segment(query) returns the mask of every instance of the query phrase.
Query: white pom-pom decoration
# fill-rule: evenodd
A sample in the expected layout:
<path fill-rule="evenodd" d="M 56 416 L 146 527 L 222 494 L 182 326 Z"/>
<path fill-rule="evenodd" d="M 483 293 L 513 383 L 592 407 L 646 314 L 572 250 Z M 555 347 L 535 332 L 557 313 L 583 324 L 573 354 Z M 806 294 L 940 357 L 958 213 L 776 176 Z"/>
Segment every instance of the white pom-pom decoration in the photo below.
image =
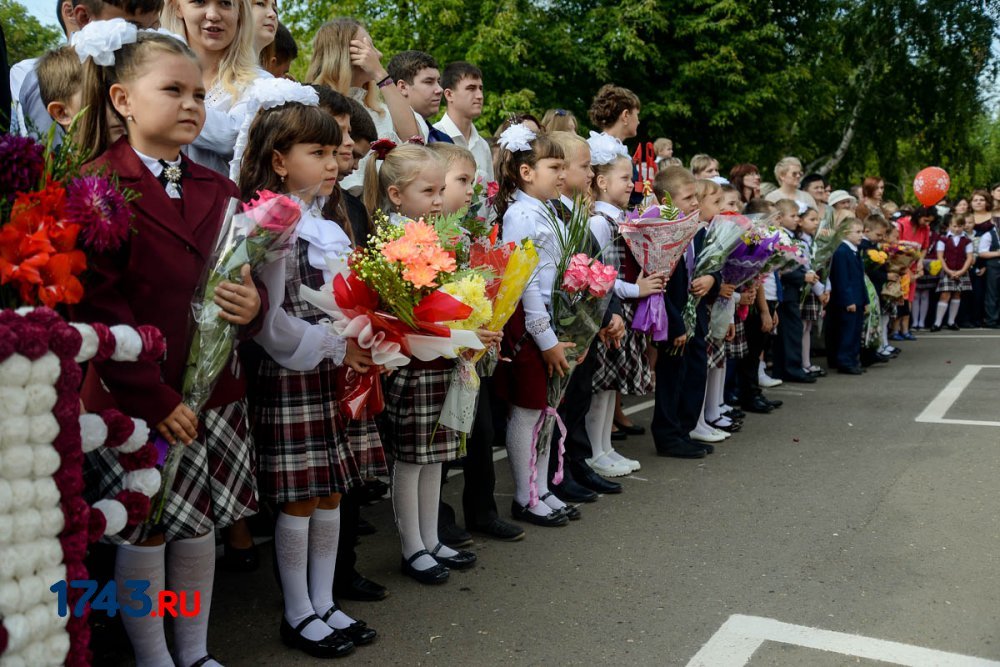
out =
<path fill-rule="evenodd" d="M 59 358 L 51 350 L 38 359 L 31 363 L 30 376 L 31 383 L 47 385 L 54 385 L 58 379 L 61 373 L 61 367 Z"/>
<path fill-rule="evenodd" d="M 22 355 L 15 353 L 2 362 L 0 362 L 0 386 L 15 387 L 21 388 L 27 384 L 31 376 L 32 368 L 32 362 Z"/>
<path fill-rule="evenodd" d="M 36 567 L 39 568 L 54 567 L 63 562 L 63 554 L 61 545 L 58 539 L 54 538 L 47 538 L 35 541 L 33 548 L 37 550 Z"/>
<path fill-rule="evenodd" d="M 0 478 L 0 515 L 5 514 L 12 508 L 13 494 L 10 481 Z"/>
<path fill-rule="evenodd" d="M 6 514 L 0 514 L 0 543 L 9 544 L 13 542 L 13 516 Z M 0 615 L 2 615 L 2 610 L 0 610 Z"/>
<path fill-rule="evenodd" d="M 30 436 L 30 422 L 28 417 L 24 415 L 9 416 L 0 420 L 0 434 L 4 447 L 27 444 Z"/>
<path fill-rule="evenodd" d="M 121 454 L 126 454 L 133 453 L 143 447 L 149 440 L 149 429 L 144 420 L 132 418 L 133 426 L 133 433 L 116 450 Z"/>
<path fill-rule="evenodd" d="M 57 393 L 52 385 L 33 383 L 26 386 L 24 391 L 27 401 L 26 415 L 35 416 L 51 412 L 57 401 Z"/>
<path fill-rule="evenodd" d="M 149 468 L 130 472 L 125 475 L 124 483 L 125 489 L 138 492 L 150 497 L 156 494 L 159 490 L 161 482 L 161 476 L 160 471 L 154 468 Z"/>
<path fill-rule="evenodd" d="M 17 613 L 4 618 L 3 623 L 8 632 L 8 642 L 7 653 L 14 654 L 18 653 L 26 644 L 30 635 L 30 627 L 27 619 L 23 614 Z M 6 652 L 3 659 L 7 660 Z"/>
<path fill-rule="evenodd" d="M 104 499 L 94 503 L 91 509 L 99 511 L 105 516 L 106 526 L 104 534 L 107 536 L 113 536 L 125 529 L 127 522 L 127 512 L 123 504 L 116 500 L 112 499 Z"/>
<path fill-rule="evenodd" d="M 61 464 L 61 457 L 52 445 L 38 445 L 33 448 L 34 452 L 33 470 L 36 477 L 47 477 L 53 475 L 59 468 Z"/>
<path fill-rule="evenodd" d="M 56 537 L 61 533 L 65 525 L 65 516 L 61 508 L 57 506 L 44 509 L 38 510 L 40 517 L 39 519 L 40 523 L 39 536 L 48 537 Z"/>
<path fill-rule="evenodd" d="M 45 654 L 45 659 L 48 664 L 59 665 L 64 664 L 70 648 L 70 640 L 68 632 L 56 632 L 47 639 L 44 646 Z M 62 618 L 61 621 L 65 624 L 68 619 Z"/>
<path fill-rule="evenodd" d="M 82 342 L 80 350 L 76 356 L 75 360 L 78 364 L 91 359 L 97 354 L 99 346 L 99 338 L 95 330 L 91 325 L 82 323 L 71 323 L 71 325 L 78 330 L 82 338 Z"/>
<path fill-rule="evenodd" d="M 2 459 L 0 457 L 0 475 L 12 480 L 26 478 L 31 475 L 34 459 L 32 447 L 25 445 L 18 445 L 5 448 Z"/>
<path fill-rule="evenodd" d="M 39 576 L 29 576 L 23 577 L 19 580 L 21 610 L 26 610 L 42 603 L 49 592 L 49 587 L 52 583 L 45 584 Z"/>
<path fill-rule="evenodd" d="M 0 583 L 0 616 L 7 617 L 19 612 L 21 608 L 21 590 L 18 582 L 11 580 Z"/>
<path fill-rule="evenodd" d="M 16 479 L 10 481 L 10 487 L 12 494 L 12 507 L 16 510 L 30 506 L 34 504 L 35 494 L 35 488 L 33 480 L 29 479 Z"/>
<path fill-rule="evenodd" d="M 41 510 L 49 508 L 56 507 L 60 501 L 61 495 L 53 479 L 51 478 L 43 478 L 34 481 L 33 485 L 34 491 L 34 505 Z"/>
<path fill-rule="evenodd" d="M 45 444 L 52 443 L 59 434 L 60 429 L 57 421 L 51 412 L 30 417 L 29 416 L 30 426 L 29 442 L 36 444 Z"/>
<path fill-rule="evenodd" d="M 0 386 L 0 414 L 10 416 L 25 415 L 28 405 L 28 397 L 26 392 L 22 387 L 4 386 Z"/>
<path fill-rule="evenodd" d="M 142 341 L 141 337 L 135 329 L 126 325 L 117 325 L 110 328 L 111 332 L 115 338 L 115 350 L 110 358 L 115 361 L 137 361 L 142 351 Z"/>
<path fill-rule="evenodd" d="M 15 655 L 9 650 L 3 655 L 3 667 L 31 667 L 21 655 Z"/>
<path fill-rule="evenodd" d="M 84 414 L 79 416 L 79 421 L 81 433 L 82 449 L 85 454 L 95 450 L 106 442 L 108 431 L 106 424 L 98 414 Z"/>
<path fill-rule="evenodd" d="M 26 616 L 32 627 L 32 635 L 33 639 L 41 639 L 47 637 L 54 629 L 51 621 L 50 606 L 47 604 L 37 604 L 28 610 Z M 43 646 L 40 642 L 36 642 L 31 646 L 26 648 L 22 653 L 27 659 L 28 655 L 28 649 L 34 649 L 36 646 L 40 651 L 43 650 Z M 22 599 L 24 596 L 24 591 L 22 587 Z M 40 652 L 39 659 L 43 659 Z"/>
<path fill-rule="evenodd" d="M 35 539 L 39 532 L 40 515 L 37 509 L 32 507 L 21 510 L 14 515 L 14 540 L 17 542 L 28 542 Z"/>

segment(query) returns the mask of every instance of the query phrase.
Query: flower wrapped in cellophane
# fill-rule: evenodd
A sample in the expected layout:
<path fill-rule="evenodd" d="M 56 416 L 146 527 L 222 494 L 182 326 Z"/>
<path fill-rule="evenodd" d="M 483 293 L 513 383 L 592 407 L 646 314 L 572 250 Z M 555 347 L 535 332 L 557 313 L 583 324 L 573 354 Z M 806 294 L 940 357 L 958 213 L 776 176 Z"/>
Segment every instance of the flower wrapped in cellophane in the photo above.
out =
<path fill-rule="evenodd" d="M 301 212 L 299 205 L 289 197 L 268 191 L 259 191 L 255 200 L 242 205 L 235 199 L 230 200 L 212 253 L 206 263 L 206 271 L 192 302 L 193 331 L 182 383 L 182 400 L 195 414 L 199 413 L 209 399 L 217 381 L 231 359 L 239 327 L 219 317 L 223 309 L 215 301 L 215 290 L 223 282 L 241 282 L 242 267 L 249 264 L 251 271 L 256 271 L 289 249 Z M 171 488 L 181 460 L 184 446 L 177 444 L 170 447 L 164 463 L 161 493 L 153 514 L 154 523 L 160 520 L 167 498 L 166 490 Z"/>
<path fill-rule="evenodd" d="M 702 226 L 697 213 L 685 216 L 669 202 L 669 195 L 665 195 L 666 203 L 649 207 L 643 213 L 633 212 L 627 214 L 626 220 L 619 225 L 619 231 L 633 255 L 646 274 L 662 272 L 669 278 L 691 241 Z M 654 341 L 662 342 L 668 339 L 668 320 L 662 291 L 640 299 L 632 323 L 632 329 L 651 335 Z"/>
<path fill-rule="evenodd" d="M 742 216 L 726 216 L 739 220 L 740 227 L 746 225 L 746 230 L 724 262 L 720 270 L 722 282 L 733 286 L 738 290 L 758 277 L 774 254 L 782 238 L 779 230 L 763 221 L 753 221 Z M 712 307 L 708 338 L 717 342 L 724 339 L 735 311 L 736 301 L 732 298 L 719 297 Z"/>
<path fill-rule="evenodd" d="M 729 215 L 720 215 L 713 218 L 703 247 L 699 255 L 693 272 L 690 277 L 692 281 L 700 277 L 721 271 L 726 261 L 735 248 L 741 244 L 743 236 L 751 227 L 749 220 L 745 216 Z M 696 327 L 696 308 L 701 299 L 691 294 L 688 298 L 683 315 L 687 335 L 693 335 Z"/>
<path fill-rule="evenodd" d="M 863 347 L 876 350 L 881 347 L 882 342 L 881 331 L 881 316 L 880 297 L 874 285 L 868 276 L 864 274 L 864 281 L 869 303 L 865 315 L 865 320 L 863 326 L 862 343 Z"/>
<path fill-rule="evenodd" d="M 843 215 L 837 216 L 832 207 L 828 206 L 814 237 L 809 258 L 810 267 L 817 275 L 821 282 L 825 282 L 828 277 L 834 253 L 841 243 L 845 239 L 851 225 L 857 222 L 853 217 Z M 804 304 L 810 292 L 809 290 L 802 290 L 801 301 Z"/>
<path fill-rule="evenodd" d="M 460 326 L 476 309 L 447 291 L 449 284 L 479 275 L 473 271 L 458 271 L 454 251 L 447 248 L 453 239 L 443 237 L 434 226 L 422 220 L 404 220 L 397 226 L 383 217 L 376 220 L 376 229 L 365 246 L 354 251 L 346 267 L 330 264 L 333 281 L 318 291 L 301 285 L 300 297 L 332 316 L 330 325 L 338 335 L 356 340 L 359 346 L 372 352 L 373 365 L 365 375 L 349 372 L 344 378 L 347 400 L 341 401 L 341 410 L 349 419 L 360 419 L 376 415 L 382 408 L 379 374 L 383 368 L 393 369 L 407 365 L 412 357 L 426 362 L 439 358 L 455 358 L 461 348 L 482 349 L 482 344 L 474 332 Z M 475 291 L 470 281 L 460 290 L 465 296 Z"/>
<path fill-rule="evenodd" d="M 882 295 L 891 299 L 903 299 L 909 292 L 909 276 L 911 268 L 914 264 L 924 259 L 924 252 L 918 244 L 912 242 L 884 243 L 880 249 L 887 254 L 886 270 L 891 273 L 897 273 L 900 277 L 900 281 L 891 281 L 886 283 L 882 290 Z M 932 275 L 937 275 L 932 271 L 928 271 Z"/>

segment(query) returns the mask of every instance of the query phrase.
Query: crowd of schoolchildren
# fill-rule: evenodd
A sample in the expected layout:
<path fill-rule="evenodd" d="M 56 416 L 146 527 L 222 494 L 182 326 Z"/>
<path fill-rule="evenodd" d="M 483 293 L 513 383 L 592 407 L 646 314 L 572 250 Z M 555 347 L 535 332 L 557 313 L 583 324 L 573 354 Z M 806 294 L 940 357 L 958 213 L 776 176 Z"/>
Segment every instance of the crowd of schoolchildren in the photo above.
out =
<path fill-rule="evenodd" d="M 477 131 L 487 80 L 470 62 L 439 65 L 426 52 L 405 51 L 385 60 L 362 23 L 341 17 L 322 25 L 313 38 L 303 95 L 252 108 L 244 94 L 262 80 L 285 77 L 298 51 L 272 0 L 61 0 L 58 12 L 72 43 L 14 67 L 10 76 L 21 130 L 45 134 L 54 123 L 57 139 L 76 142 L 97 168 L 107 168 L 139 196 L 132 203 L 136 232 L 124 250 L 95 259 L 94 278 L 72 316 L 85 321 L 154 325 L 166 333 L 166 362 L 92 363 L 82 394 L 88 411 L 113 404 L 153 425 L 166 440 L 188 445 L 162 522 L 117 539 L 113 576 L 118 581 L 149 580 L 149 595 L 164 589 L 201 591 L 202 614 L 174 620 L 173 652 L 169 652 L 162 617 L 122 617 L 138 665 L 212 666 L 207 630 L 216 560 L 216 529 L 222 530 L 224 568 L 254 570 L 259 556 L 247 519 L 262 512 L 272 517 L 274 570 L 285 601 L 279 632 L 285 644 L 319 658 L 340 656 L 373 641 L 378 633 L 343 609 L 336 599 L 379 600 L 387 590 L 357 572 L 356 536 L 373 530 L 358 509 L 388 491 L 379 478 L 389 477 L 404 574 L 423 584 L 438 584 L 475 563 L 471 534 L 512 541 L 523 538 L 522 523 L 557 528 L 581 517 L 581 505 L 624 490 L 618 479 L 639 470 L 641 464 L 615 451 L 615 442 L 645 433 L 624 411 L 621 397 L 654 394 L 651 436 L 658 455 L 702 459 L 739 430 L 747 413 L 770 413 L 782 405 L 762 392 L 783 382 L 814 383 L 829 370 L 851 375 L 894 358 L 916 330 L 999 325 L 1000 241 L 993 203 L 1000 203 L 1000 188 L 978 191 L 949 208 L 902 209 L 883 199 L 883 182 L 873 177 L 853 191 L 835 190 L 791 156 L 777 163 L 771 184 L 753 164 L 738 164 L 723 178 L 716 159 L 697 154 L 685 169 L 666 138 L 655 142 L 656 164 L 634 165 L 623 143 L 637 136 L 641 106 L 635 93 L 612 84 L 599 87 L 589 111 L 590 140 L 565 109 L 510 117 L 492 138 Z M 385 377 L 385 413 L 344 424 L 338 413 L 341 368 L 364 373 L 374 364 L 369 350 L 331 332 L 323 312 L 300 296 L 300 285 L 318 289 L 332 279 L 330 259 L 344 258 L 371 235 L 376 211 L 397 221 L 453 213 L 470 205 L 475 182 L 497 182 L 494 218 L 504 241 L 533 240 L 543 258 L 504 332 L 477 332 L 484 346 L 498 345 L 505 360 L 481 385 L 476 419 L 463 457 L 457 432 L 437 424 L 454 361 L 414 362 Z M 698 231 L 672 275 L 643 273 L 617 229 L 637 200 L 636 181 L 650 181 L 654 196 L 708 222 L 723 212 L 770 216 L 787 236 L 810 244 L 829 206 L 847 229 L 824 280 L 807 263 L 736 291 L 716 275 L 693 274 L 707 231 Z M 247 200 L 261 189 L 291 194 L 303 211 L 293 252 L 215 291 L 224 319 L 241 327 L 239 351 L 200 415 L 185 407 L 180 392 L 189 308 L 229 197 Z M 559 476 L 554 446 L 534 451 L 532 430 L 546 406 L 546 378 L 568 372 L 567 347 L 553 329 L 549 296 L 555 276 L 549 211 L 564 218 L 588 204 L 594 248 L 620 267 L 603 329 L 572 375 L 560 415 L 567 428 L 565 461 Z M 670 320 L 667 340 L 655 344 L 630 326 L 638 299 L 662 291 Z M 899 273 L 862 257 L 885 241 L 917 244 L 923 257 Z M 719 297 L 737 299 L 742 308 L 722 346 L 706 340 L 710 304 Z M 494 442 L 505 445 L 515 489 L 507 521 L 495 502 Z M 447 468 L 463 467 L 462 521 L 439 499 Z M 93 489 L 115 484 L 123 471 L 88 460 Z M 881 312 L 875 345 L 863 344 L 866 313 Z M 690 333 L 681 313 L 690 294 L 702 298 Z M 825 337 L 826 369 L 816 363 L 811 343 Z"/>

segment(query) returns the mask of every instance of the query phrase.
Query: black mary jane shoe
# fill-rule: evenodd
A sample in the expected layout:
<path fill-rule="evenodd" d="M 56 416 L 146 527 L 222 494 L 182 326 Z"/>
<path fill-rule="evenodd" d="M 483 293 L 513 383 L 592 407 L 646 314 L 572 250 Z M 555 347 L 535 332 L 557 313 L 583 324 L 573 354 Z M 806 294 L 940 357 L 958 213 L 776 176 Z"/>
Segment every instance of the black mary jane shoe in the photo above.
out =
<path fill-rule="evenodd" d="M 628 434 L 625 430 L 621 429 L 613 429 L 610 436 L 611 441 L 622 441 L 627 440 Z"/>
<path fill-rule="evenodd" d="M 731 420 L 730 424 L 726 425 L 720 425 L 721 419 L 719 419 L 707 423 L 714 428 L 729 433 L 735 433 L 741 430 L 742 422 L 735 420 Z"/>
<path fill-rule="evenodd" d="M 438 553 L 444 544 L 440 543 L 430 551 L 430 555 L 440 564 L 450 569 L 461 570 L 467 569 L 473 567 L 477 561 L 477 557 L 475 553 L 470 551 L 457 549 L 455 556 L 449 557 L 438 555 Z"/>
<path fill-rule="evenodd" d="M 319 640 L 310 640 L 301 635 L 301 631 L 313 621 L 323 622 L 317 615 L 312 614 L 294 628 L 282 617 L 280 632 L 281 639 L 287 646 L 298 649 L 315 658 L 326 659 L 346 656 L 354 650 L 355 644 L 341 632 L 331 629 L 330 634 Z"/>
<path fill-rule="evenodd" d="M 569 504 L 565 504 L 563 508 L 554 511 L 562 513 L 571 521 L 579 520 L 582 516 L 582 514 L 578 508 Z M 546 499 L 555 495 L 550 491 L 539 498 L 539 502 L 545 502 Z"/>
<path fill-rule="evenodd" d="M 511 509 L 512 515 L 516 520 L 523 521 L 542 527 L 554 527 L 565 526 L 568 522 L 568 518 L 564 513 L 553 510 L 548 514 L 543 516 L 532 513 L 527 507 L 521 505 L 514 499 Z"/>
<path fill-rule="evenodd" d="M 432 555 L 426 550 L 420 550 L 412 555 L 409 559 L 401 558 L 401 572 L 421 583 L 426 584 L 435 585 L 444 583 L 449 579 L 450 573 L 449 569 L 445 566 L 439 563 L 425 570 L 418 570 L 413 566 L 413 562 L 422 556 L 427 555 Z"/>
<path fill-rule="evenodd" d="M 746 417 L 746 413 L 742 410 L 735 407 L 723 413 L 723 417 L 724 416 L 732 420 L 742 420 Z"/>
<path fill-rule="evenodd" d="M 361 646 L 371 644 L 377 636 L 377 632 L 374 628 L 369 628 L 365 622 L 360 620 L 355 620 L 355 622 L 346 628 L 334 630 L 341 633 L 351 640 L 355 646 Z M 320 618 L 325 622 L 337 611 L 341 608 L 335 601 L 333 606 Z"/>
<path fill-rule="evenodd" d="M 248 548 L 235 548 L 224 542 L 223 549 L 223 555 L 219 562 L 219 567 L 228 572 L 237 573 L 248 573 L 256 571 L 259 567 L 259 552 L 257 546 L 253 545 Z"/>
<path fill-rule="evenodd" d="M 645 428 L 634 424 L 626 425 L 614 419 L 614 424 L 617 429 L 623 432 L 628 436 L 635 436 L 644 435 L 646 431 Z"/>
<path fill-rule="evenodd" d="M 206 654 L 206 655 L 194 662 L 188 667 L 203 667 L 207 663 L 216 659 L 210 654 Z"/>

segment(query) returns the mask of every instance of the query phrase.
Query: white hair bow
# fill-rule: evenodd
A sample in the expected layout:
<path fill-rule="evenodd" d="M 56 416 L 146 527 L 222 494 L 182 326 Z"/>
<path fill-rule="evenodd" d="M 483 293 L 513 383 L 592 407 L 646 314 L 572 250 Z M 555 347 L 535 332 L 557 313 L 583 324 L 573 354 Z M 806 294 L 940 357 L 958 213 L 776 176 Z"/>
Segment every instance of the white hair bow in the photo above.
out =
<path fill-rule="evenodd" d="M 624 145 L 616 138 L 603 133 L 598 133 L 591 131 L 587 142 L 590 148 L 592 165 L 604 165 L 609 164 L 620 157 L 628 157 L 628 152 Z"/>
<path fill-rule="evenodd" d="M 308 106 L 319 106 L 319 96 L 314 88 L 283 78 L 260 78 L 253 82 L 244 94 L 247 110 L 234 147 L 234 155 L 230 165 L 230 179 L 235 182 L 238 178 L 243 154 L 247 144 L 250 125 L 259 111 L 269 109 L 290 103 L 298 103 Z"/>
<path fill-rule="evenodd" d="M 97 65 L 106 66 L 115 65 L 115 52 L 124 45 L 137 42 L 138 28 L 120 17 L 115 19 L 90 22 L 72 36 L 71 43 L 82 64 L 89 56 Z"/>
<path fill-rule="evenodd" d="M 501 147 L 512 152 L 529 151 L 531 150 L 530 142 L 535 140 L 537 136 L 525 123 L 518 123 L 510 126 L 505 130 L 501 134 L 498 142 Z"/>

